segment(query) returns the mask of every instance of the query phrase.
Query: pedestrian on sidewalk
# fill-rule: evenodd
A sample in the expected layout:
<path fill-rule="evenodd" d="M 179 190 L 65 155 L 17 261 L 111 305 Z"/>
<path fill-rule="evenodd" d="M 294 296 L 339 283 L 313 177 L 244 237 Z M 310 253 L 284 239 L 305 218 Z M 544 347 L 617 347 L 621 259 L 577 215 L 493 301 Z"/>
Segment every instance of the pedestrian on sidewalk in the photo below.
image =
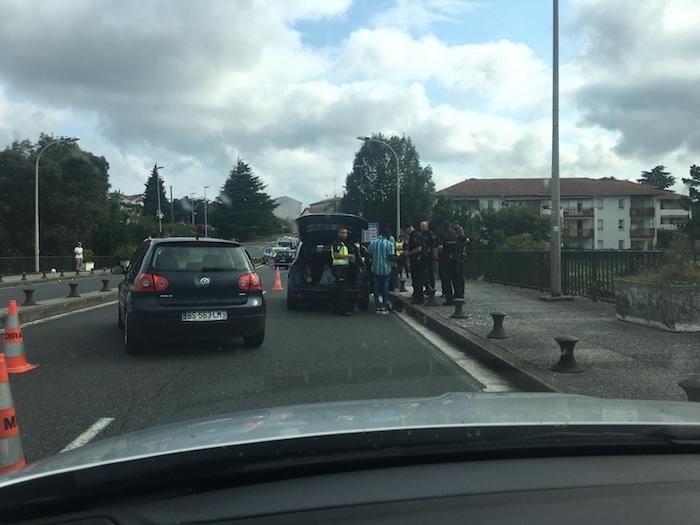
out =
<path fill-rule="evenodd" d="M 463 268 L 465 260 L 464 254 L 466 245 L 469 240 L 466 236 L 462 226 L 456 223 L 451 226 L 450 231 L 443 244 L 443 248 L 447 250 L 447 256 L 448 264 L 447 268 L 453 293 L 452 302 L 456 299 L 464 300 L 464 275 Z"/>
<path fill-rule="evenodd" d="M 82 268 L 83 262 L 83 255 L 84 251 L 81 242 L 77 242 L 75 249 L 74 247 L 75 270 L 79 272 Z"/>
<path fill-rule="evenodd" d="M 413 288 L 413 292 L 411 304 L 424 304 L 424 299 L 423 292 L 426 269 L 425 264 L 425 242 L 423 236 L 410 224 L 406 224 L 403 229 L 404 237 L 408 237 L 408 249 L 405 254 L 409 261 Z"/>
<path fill-rule="evenodd" d="M 380 231 L 380 236 L 369 244 L 368 251 L 372 260 L 371 268 L 374 279 L 374 297 L 376 313 L 385 315 L 389 313 L 389 286 L 392 270 L 391 259 L 395 253 L 394 246 L 389 239 L 390 233 L 389 229 L 385 227 Z"/>
<path fill-rule="evenodd" d="M 422 237 L 423 236 L 425 243 L 425 270 L 426 270 L 424 283 L 425 295 L 431 297 L 435 295 L 435 263 L 436 245 L 437 243 L 435 234 L 429 229 L 429 223 L 426 221 L 422 221 L 419 226 Z"/>

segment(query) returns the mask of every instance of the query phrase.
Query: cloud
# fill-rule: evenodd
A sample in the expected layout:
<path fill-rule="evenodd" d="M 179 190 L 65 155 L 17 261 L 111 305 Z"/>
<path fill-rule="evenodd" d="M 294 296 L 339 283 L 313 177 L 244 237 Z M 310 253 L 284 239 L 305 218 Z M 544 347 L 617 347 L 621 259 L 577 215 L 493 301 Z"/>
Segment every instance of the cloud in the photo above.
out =
<path fill-rule="evenodd" d="M 397 0 L 393 6 L 374 15 L 371 22 L 374 27 L 395 28 L 405 31 L 416 30 L 424 33 L 436 23 L 450 23 L 481 6 L 480 2 L 465 0 Z"/>

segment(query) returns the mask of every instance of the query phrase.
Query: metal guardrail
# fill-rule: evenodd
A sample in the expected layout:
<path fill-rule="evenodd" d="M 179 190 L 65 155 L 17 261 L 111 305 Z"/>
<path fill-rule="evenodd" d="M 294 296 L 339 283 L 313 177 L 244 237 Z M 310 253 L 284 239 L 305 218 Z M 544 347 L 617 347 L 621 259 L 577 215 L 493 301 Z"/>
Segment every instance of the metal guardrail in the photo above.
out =
<path fill-rule="evenodd" d="M 614 301 L 614 279 L 621 277 L 636 274 L 659 267 L 664 261 L 665 251 L 631 251 L 567 250 L 562 252 L 562 293 L 569 295 L 576 295 L 589 297 L 595 300 Z M 476 251 L 468 253 L 465 263 L 465 274 L 468 278 L 546 291 L 550 290 L 550 266 L 549 251 Z M 700 259 L 700 252 L 688 252 L 686 255 L 697 263 Z"/>
<path fill-rule="evenodd" d="M 19 275 L 23 273 L 34 273 L 35 265 L 35 258 L 31 257 L 0 257 L 0 275 Z M 54 268 L 57 272 L 64 271 L 71 271 L 75 270 L 75 260 L 73 256 L 44 256 L 40 257 L 40 272 L 49 272 Z M 112 256 L 95 256 L 88 262 L 94 262 L 95 269 L 106 268 L 110 268 L 119 264 L 119 258 Z"/>

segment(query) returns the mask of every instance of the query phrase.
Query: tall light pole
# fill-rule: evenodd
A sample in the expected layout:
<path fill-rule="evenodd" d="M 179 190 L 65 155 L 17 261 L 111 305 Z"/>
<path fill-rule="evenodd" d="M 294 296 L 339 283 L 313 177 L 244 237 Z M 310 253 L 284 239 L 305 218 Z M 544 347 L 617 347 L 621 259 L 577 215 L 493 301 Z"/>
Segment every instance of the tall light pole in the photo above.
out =
<path fill-rule="evenodd" d="M 35 272 L 40 272 L 40 246 L 39 223 L 39 163 L 41 156 L 46 149 L 55 144 L 62 143 L 74 143 L 81 139 L 78 137 L 70 137 L 68 138 L 63 138 L 52 141 L 39 150 L 35 163 L 35 244 L 34 248 L 35 268 Z"/>
<path fill-rule="evenodd" d="M 207 237 L 208 235 L 208 221 L 207 202 L 207 197 L 206 193 L 207 189 L 211 186 L 204 186 L 204 236 Z"/>
<path fill-rule="evenodd" d="M 195 203 L 193 199 L 193 196 L 197 194 L 193 192 L 189 194 L 190 202 L 192 209 L 191 222 L 194 229 L 195 226 L 195 213 L 196 215 L 195 208 Z"/>
<path fill-rule="evenodd" d="M 558 0 L 553 0 L 553 86 L 552 119 L 552 171 L 550 184 L 551 198 L 551 232 L 550 255 L 551 287 L 551 297 L 561 297 L 561 250 L 560 213 L 560 189 L 559 166 L 559 17 Z"/>
<path fill-rule="evenodd" d="M 396 239 L 399 239 L 401 230 L 400 217 L 400 167 L 399 158 L 396 152 L 387 142 L 365 136 L 358 136 L 357 139 L 366 142 L 373 142 L 381 144 L 385 146 L 393 153 L 396 163 L 396 235 Z"/>
<path fill-rule="evenodd" d="M 153 172 L 156 177 L 157 186 L 156 190 L 157 194 L 157 213 L 159 228 L 159 233 L 162 237 L 162 224 L 163 214 L 161 208 L 161 185 L 159 173 L 159 170 L 164 168 L 162 166 L 158 166 L 156 162 L 154 165 Z"/>

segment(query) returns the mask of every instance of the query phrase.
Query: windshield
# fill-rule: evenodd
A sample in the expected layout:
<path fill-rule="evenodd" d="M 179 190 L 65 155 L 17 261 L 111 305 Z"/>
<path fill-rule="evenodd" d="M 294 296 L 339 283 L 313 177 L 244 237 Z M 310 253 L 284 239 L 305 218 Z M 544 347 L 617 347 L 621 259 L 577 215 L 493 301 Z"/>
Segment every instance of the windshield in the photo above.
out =
<path fill-rule="evenodd" d="M 356 429 L 409 424 L 508 425 L 548 423 L 700 422 L 689 399 L 700 400 L 700 72 L 697 67 L 700 2 L 611 0 L 278 0 L 189 2 L 185 0 L 131 2 L 22 0 L 0 2 L 0 317 L 8 381 L 0 370 L 0 408 L 16 411 L 0 428 L 0 474 L 65 454 L 129 435 L 110 452 L 119 458 L 130 453 L 228 440 L 290 438 L 319 428 Z M 202 434 L 201 418 L 219 422 L 226 430 Z"/>

